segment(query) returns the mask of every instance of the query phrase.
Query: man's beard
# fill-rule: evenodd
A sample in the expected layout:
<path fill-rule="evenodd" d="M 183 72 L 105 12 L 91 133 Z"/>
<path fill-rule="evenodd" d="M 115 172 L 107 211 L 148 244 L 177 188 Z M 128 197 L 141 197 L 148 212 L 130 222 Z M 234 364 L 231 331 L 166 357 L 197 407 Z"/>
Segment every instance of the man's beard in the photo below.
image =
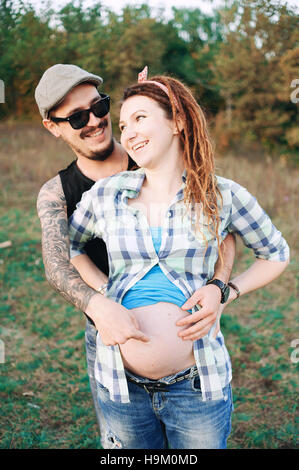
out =
<path fill-rule="evenodd" d="M 91 160 L 98 161 L 105 161 L 112 153 L 115 147 L 115 142 L 113 138 L 114 137 L 112 137 L 110 142 L 107 147 L 99 151 L 91 151 L 88 155 L 84 155 L 81 153 L 82 155 Z"/>
<path fill-rule="evenodd" d="M 78 154 L 84 157 L 94 161 L 104 161 L 111 155 L 114 150 L 115 146 L 115 142 L 112 136 L 108 145 L 100 150 L 96 151 L 92 151 L 86 152 L 79 147 L 75 145 L 70 140 L 63 138 L 64 141 Z M 107 127 L 108 123 L 107 119 L 103 119 L 97 128 L 89 128 L 88 130 L 84 129 L 80 134 L 80 138 L 83 139 L 88 135 L 95 133 L 99 129 Z"/>

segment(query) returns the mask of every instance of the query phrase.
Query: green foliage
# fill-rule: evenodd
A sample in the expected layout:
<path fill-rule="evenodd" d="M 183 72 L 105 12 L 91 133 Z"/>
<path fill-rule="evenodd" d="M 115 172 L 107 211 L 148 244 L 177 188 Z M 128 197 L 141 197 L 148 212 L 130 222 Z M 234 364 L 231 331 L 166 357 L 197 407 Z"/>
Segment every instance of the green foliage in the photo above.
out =
<path fill-rule="evenodd" d="M 260 141 L 269 151 L 278 146 L 291 149 L 299 146 L 299 142 L 294 133 L 294 129 L 298 127 L 298 106 L 291 101 L 291 82 L 299 73 L 299 53 L 298 16 L 285 6 L 274 1 L 270 2 L 266 0 L 243 0 L 233 3 L 232 8 L 222 12 L 224 27 L 224 40 L 216 57 L 215 66 L 215 71 L 218 82 L 222 83 L 221 92 L 226 104 L 226 110 L 218 118 L 222 127 L 222 132 L 227 134 L 231 141 L 242 138 L 251 141 Z"/>
<path fill-rule="evenodd" d="M 298 106 L 290 100 L 290 85 L 292 80 L 299 76 L 299 56 L 298 15 L 275 0 L 243 0 L 239 2 L 229 2 L 209 15 L 199 9 L 173 8 L 170 20 L 163 17 L 163 10 L 155 16 L 147 4 L 124 7 L 120 14 L 115 13 L 99 1 L 86 7 L 83 0 L 68 3 L 57 11 L 51 9 L 49 4 L 40 6 L 38 14 L 29 1 L 0 0 L 0 78 L 5 82 L 6 104 L 0 106 L 0 118 L 38 118 L 34 97 L 34 90 L 43 72 L 54 63 L 74 63 L 104 77 L 104 86 L 112 98 L 112 119 L 117 122 L 119 110 L 117 104 L 124 88 L 136 79 L 138 73 L 145 65 L 149 66 L 150 74 L 167 73 L 184 81 L 190 88 L 209 116 L 220 151 L 241 139 L 243 143 L 257 142 L 269 150 L 276 148 L 282 154 L 291 156 L 295 160 L 298 153 Z"/>

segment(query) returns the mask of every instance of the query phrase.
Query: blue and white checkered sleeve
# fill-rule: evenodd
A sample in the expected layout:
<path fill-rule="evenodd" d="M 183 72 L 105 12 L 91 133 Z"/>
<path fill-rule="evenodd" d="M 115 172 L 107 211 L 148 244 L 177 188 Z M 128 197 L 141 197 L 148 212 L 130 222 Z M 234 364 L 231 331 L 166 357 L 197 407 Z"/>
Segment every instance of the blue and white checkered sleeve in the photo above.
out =
<path fill-rule="evenodd" d="M 231 188 L 232 200 L 231 220 L 228 229 L 231 232 L 237 233 L 242 239 L 245 245 L 253 250 L 257 258 L 274 261 L 285 261 L 289 259 L 289 247 L 286 241 L 282 236 L 281 232 L 276 229 L 269 217 L 256 200 L 245 188 L 234 182 Z"/>
<path fill-rule="evenodd" d="M 95 217 L 93 208 L 92 199 L 90 191 L 86 191 L 88 192 L 84 193 L 81 200 L 77 205 L 76 209 L 73 213 L 69 220 L 70 255 L 71 258 L 85 253 L 84 248 L 85 244 L 91 239 L 95 237 Z"/>

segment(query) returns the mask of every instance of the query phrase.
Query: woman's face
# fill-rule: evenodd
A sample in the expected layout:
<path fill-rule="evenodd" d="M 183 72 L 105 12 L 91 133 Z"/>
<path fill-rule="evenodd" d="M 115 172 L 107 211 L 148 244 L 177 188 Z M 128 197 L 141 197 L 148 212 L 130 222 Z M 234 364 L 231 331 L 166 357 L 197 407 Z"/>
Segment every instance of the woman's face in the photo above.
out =
<path fill-rule="evenodd" d="M 141 167 L 150 168 L 156 168 L 174 156 L 174 152 L 177 152 L 178 147 L 177 143 L 178 137 L 174 121 L 166 118 L 164 110 L 159 105 L 156 101 L 141 95 L 129 97 L 122 105 L 120 115 L 121 144 L 134 161 Z"/>

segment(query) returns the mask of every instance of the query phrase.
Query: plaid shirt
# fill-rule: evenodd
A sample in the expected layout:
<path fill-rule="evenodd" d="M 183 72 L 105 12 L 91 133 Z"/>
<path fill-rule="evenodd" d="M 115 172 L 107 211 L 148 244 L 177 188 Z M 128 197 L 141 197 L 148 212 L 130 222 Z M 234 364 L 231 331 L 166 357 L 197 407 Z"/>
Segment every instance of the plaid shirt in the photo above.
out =
<path fill-rule="evenodd" d="M 217 240 L 211 234 L 203 218 L 200 219 L 200 233 L 194 229 L 196 218 L 193 212 L 186 212 L 186 206 L 183 202 L 186 172 L 182 176 L 182 186 L 169 206 L 163 224 L 162 241 L 159 253 L 155 252 L 147 219 L 144 213 L 126 203 L 127 198 L 137 198 L 146 174 L 142 168 L 133 172 L 128 171 L 97 181 L 91 189 L 84 194 L 70 220 L 71 258 L 84 253 L 84 245 L 91 238 L 96 237 L 103 238 L 107 246 L 110 273 L 106 295 L 120 304 L 124 294 L 158 262 L 165 275 L 184 293 L 187 299 L 212 277 L 218 256 Z M 276 261 L 288 260 L 289 252 L 288 245 L 256 200 L 247 190 L 235 182 L 218 176 L 217 183 L 223 199 L 220 209 L 221 222 L 219 231 L 222 241 L 230 231 L 240 235 L 245 245 L 253 250 L 256 257 Z M 232 379 L 231 364 L 222 333 L 218 333 L 216 340 L 212 336 L 213 327 L 207 336 L 193 342 L 194 355 L 200 378 L 203 400 L 216 400 L 223 397 L 222 390 Z M 97 357 L 95 367 L 95 374 L 97 381 L 107 388 L 113 401 L 129 402 L 128 386 L 119 346 L 105 346 L 97 333 Z M 199 309 L 195 306 L 192 313 Z"/>

